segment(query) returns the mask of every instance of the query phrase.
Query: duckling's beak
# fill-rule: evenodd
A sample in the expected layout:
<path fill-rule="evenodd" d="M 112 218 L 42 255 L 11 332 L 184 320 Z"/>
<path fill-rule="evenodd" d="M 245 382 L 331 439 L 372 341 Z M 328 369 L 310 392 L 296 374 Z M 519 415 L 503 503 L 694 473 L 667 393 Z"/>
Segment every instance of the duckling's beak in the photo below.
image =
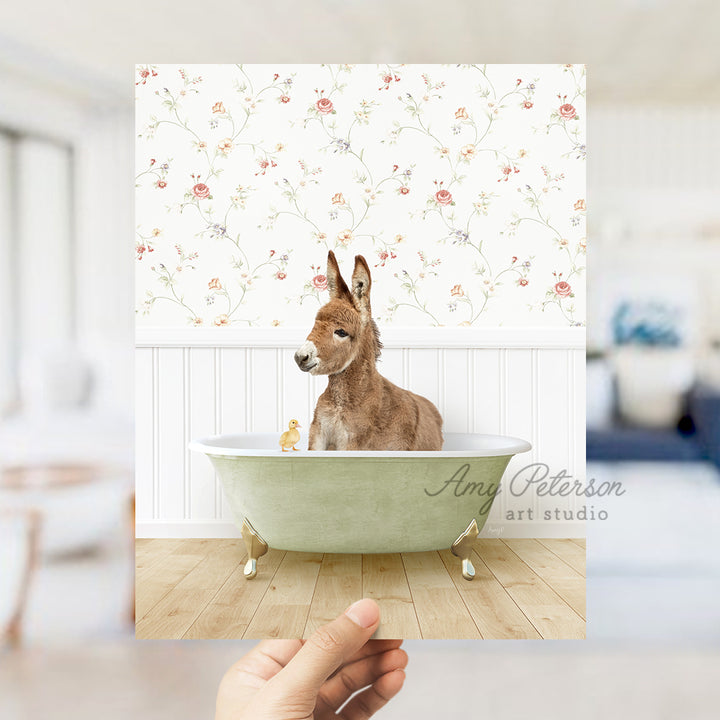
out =
<path fill-rule="evenodd" d="M 298 422 L 295 427 L 298 428 L 302 428 L 302 427 Z"/>

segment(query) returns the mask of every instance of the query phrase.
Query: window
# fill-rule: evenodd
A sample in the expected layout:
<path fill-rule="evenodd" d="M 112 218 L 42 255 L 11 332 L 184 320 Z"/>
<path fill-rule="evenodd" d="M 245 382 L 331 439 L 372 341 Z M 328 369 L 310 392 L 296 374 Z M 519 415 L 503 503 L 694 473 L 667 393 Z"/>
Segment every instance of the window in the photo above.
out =
<path fill-rule="evenodd" d="M 72 343 L 75 336 L 75 289 L 73 222 L 73 152 L 70 146 L 48 139 L 0 129 L 0 414 L 6 414 L 18 405 L 21 366 L 31 370 L 35 361 L 55 349 Z"/>

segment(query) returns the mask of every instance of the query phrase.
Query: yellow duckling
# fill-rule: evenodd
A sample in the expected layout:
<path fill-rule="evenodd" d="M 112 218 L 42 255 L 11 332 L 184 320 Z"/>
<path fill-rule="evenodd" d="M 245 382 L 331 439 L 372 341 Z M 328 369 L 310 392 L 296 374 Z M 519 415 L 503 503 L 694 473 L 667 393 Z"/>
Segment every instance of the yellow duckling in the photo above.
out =
<path fill-rule="evenodd" d="M 283 452 L 287 452 L 290 447 L 297 452 L 298 448 L 294 447 L 300 440 L 300 433 L 296 428 L 301 427 L 296 419 L 292 419 L 289 423 L 289 429 L 281 435 L 279 443 Z"/>

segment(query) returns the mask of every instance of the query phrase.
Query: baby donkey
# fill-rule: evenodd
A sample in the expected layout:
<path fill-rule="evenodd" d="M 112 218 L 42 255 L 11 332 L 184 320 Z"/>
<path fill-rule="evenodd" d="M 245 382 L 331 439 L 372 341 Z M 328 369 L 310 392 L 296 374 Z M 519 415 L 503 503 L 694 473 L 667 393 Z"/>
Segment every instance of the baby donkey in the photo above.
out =
<path fill-rule="evenodd" d="M 328 386 L 318 400 L 309 433 L 309 450 L 442 450 L 442 419 L 437 409 L 428 399 L 398 387 L 378 373 L 376 366 L 382 347 L 377 326 L 372 318 L 370 304 L 371 279 L 369 266 L 363 256 L 356 256 L 351 291 L 342 278 L 334 253 L 329 251 L 327 265 L 327 281 L 331 300 L 318 311 L 314 325 L 306 341 L 295 354 L 294 359 L 302 371 L 317 375 L 328 375 Z"/>

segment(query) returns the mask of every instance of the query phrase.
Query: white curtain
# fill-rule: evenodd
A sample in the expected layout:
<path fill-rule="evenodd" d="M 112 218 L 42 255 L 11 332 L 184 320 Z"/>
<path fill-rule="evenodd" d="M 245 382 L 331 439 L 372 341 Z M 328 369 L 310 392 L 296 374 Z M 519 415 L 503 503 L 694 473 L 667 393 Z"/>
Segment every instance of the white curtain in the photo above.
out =
<path fill-rule="evenodd" d="M 19 332 L 22 356 L 32 357 L 69 343 L 73 336 L 74 268 L 71 235 L 71 154 L 67 147 L 36 139 L 19 139 L 17 145 L 17 163 L 18 260 L 17 273 L 18 287 L 17 302 L 20 321 Z"/>
<path fill-rule="evenodd" d="M 14 379 L 17 340 L 15 333 L 13 288 L 14 268 L 14 245 L 12 241 L 13 225 L 13 199 L 14 195 L 13 160 L 13 142 L 9 135 L 0 132 L 0 416 L 9 410 L 15 399 L 16 391 Z"/>
<path fill-rule="evenodd" d="M 26 395 L 32 392 L 33 378 L 44 361 L 71 347 L 75 333 L 75 285 L 72 210 L 72 154 L 68 147 L 51 141 L 0 132 L 0 409 L 8 410 L 17 396 L 19 383 Z"/>

